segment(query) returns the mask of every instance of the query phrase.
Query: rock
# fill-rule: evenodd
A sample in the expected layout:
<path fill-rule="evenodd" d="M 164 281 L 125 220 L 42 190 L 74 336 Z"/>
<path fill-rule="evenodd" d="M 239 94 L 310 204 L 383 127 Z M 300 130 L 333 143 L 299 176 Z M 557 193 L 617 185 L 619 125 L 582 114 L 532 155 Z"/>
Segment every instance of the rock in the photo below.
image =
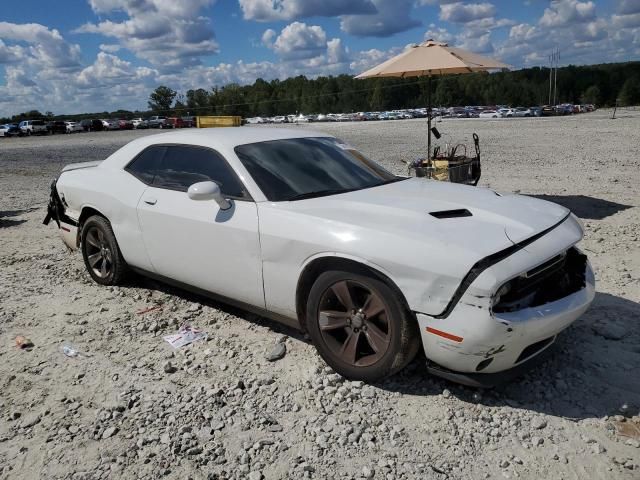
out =
<path fill-rule="evenodd" d="M 362 469 L 362 476 L 367 479 L 371 479 L 374 477 L 375 473 L 375 472 L 372 468 L 368 466 L 364 466 Z"/>
<path fill-rule="evenodd" d="M 105 429 L 102 435 L 102 439 L 107 439 L 111 437 L 117 433 L 118 432 L 118 428 L 113 426 L 106 429 Z"/>
<path fill-rule="evenodd" d="M 277 343 L 272 349 L 265 357 L 265 359 L 271 362 L 277 361 L 285 356 L 286 352 L 286 343 Z"/>
<path fill-rule="evenodd" d="M 169 374 L 173 373 L 177 371 L 177 368 L 169 361 L 165 361 L 163 364 L 163 368 L 164 372 Z"/>
<path fill-rule="evenodd" d="M 532 445 L 535 447 L 542 445 L 544 442 L 544 440 L 542 438 L 538 437 L 532 437 L 531 440 Z"/>
<path fill-rule="evenodd" d="M 507 468 L 510 464 L 510 462 L 506 459 L 499 462 L 499 467 L 505 469 L 503 468 Z"/>
<path fill-rule="evenodd" d="M 38 423 L 40 422 L 40 418 L 41 418 L 39 414 L 31 413 L 25 416 L 22 421 L 20 426 L 23 428 L 29 428 L 34 426 Z"/>
<path fill-rule="evenodd" d="M 448 389 L 444 389 L 442 392 L 443 397 L 445 398 L 449 398 L 451 397 L 451 393 Z"/>
<path fill-rule="evenodd" d="M 188 455 L 198 455 L 202 453 L 203 452 L 203 448 L 199 446 L 197 446 L 189 449 L 187 452 Z"/>
<path fill-rule="evenodd" d="M 165 444 L 170 444 L 171 439 L 169 434 L 167 433 L 165 433 L 161 435 L 160 439 L 160 443 Z"/>
<path fill-rule="evenodd" d="M 544 428 L 548 425 L 545 419 L 541 417 L 535 417 L 532 421 L 530 426 L 534 429 L 539 430 Z"/>
<path fill-rule="evenodd" d="M 259 471 L 253 471 L 249 473 L 248 478 L 250 480 L 262 480 L 263 477 L 261 472 Z"/>

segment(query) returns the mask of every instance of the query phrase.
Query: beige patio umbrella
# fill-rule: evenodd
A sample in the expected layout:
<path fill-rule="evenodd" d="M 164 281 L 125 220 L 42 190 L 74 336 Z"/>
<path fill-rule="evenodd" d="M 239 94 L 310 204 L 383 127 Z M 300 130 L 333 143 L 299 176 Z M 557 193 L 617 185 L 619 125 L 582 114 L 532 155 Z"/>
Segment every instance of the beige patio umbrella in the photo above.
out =
<path fill-rule="evenodd" d="M 448 44 L 428 40 L 420 44 L 409 47 L 402 53 L 355 77 L 359 79 L 382 77 L 417 77 L 428 76 L 428 153 L 429 159 L 431 154 L 431 77 L 437 75 L 461 74 L 501 69 L 509 69 L 508 65 L 486 57 L 458 48 L 448 46 Z"/>

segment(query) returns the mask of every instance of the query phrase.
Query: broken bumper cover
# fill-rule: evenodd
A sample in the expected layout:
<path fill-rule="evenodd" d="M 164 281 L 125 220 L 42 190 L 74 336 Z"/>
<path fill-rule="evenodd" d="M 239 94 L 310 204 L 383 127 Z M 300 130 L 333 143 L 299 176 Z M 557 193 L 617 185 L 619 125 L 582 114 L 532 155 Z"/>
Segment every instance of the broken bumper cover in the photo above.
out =
<path fill-rule="evenodd" d="M 532 361 L 553 344 L 557 335 L 582 315 L 589 307 L 595 295 L 595 284 L 593 271 L 588 261 L 585 266 L 585 284 L 583 288 L 561 299 L 538 306 L 507 313 L 494 313 L 486 306 L 460 303 L 448 318 L 443 320 L 417 313 L 426 357 L 434 364 L 428 367 L 432 373 L 470 386 L 493 386 L 519 375 L 536 363 Z"/>
<path fill-rule="evenodd" d="M 76 221 L 66 215 L 64 206 L 56 188 L 57 179 L 54 179 L 51 185 L 50 197 L 47 209 L 47 214 L 43 222 L 44 225 L 49 225 L 50 221 L 54 220 L 58 228 L 64 242 L 70 250 L 76 250 L 78 247 L 77 243 L 78 235 L 78 225 Z"/>

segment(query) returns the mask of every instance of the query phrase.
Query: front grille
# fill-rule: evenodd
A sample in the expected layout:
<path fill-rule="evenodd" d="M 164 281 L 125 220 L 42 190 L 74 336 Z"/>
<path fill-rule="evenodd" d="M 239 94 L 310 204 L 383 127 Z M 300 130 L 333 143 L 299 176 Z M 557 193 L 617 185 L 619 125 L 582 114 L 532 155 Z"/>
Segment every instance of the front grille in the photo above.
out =
<path fill-rule="evenodd" d="M 495 313 L 510 312 L 541 305 L 558 300 L 578 291 L 585 287 L 585 274 L 587 257 L 576 249 L 572 248 L 512 280 L 506 284 L 510 288 L 493 307 Z"/>
<path fill-rule="evenodd" d="M 531 357 L 546 347 L 551 343 L 552 343 L 555 337 L 549 337 L 549 338 L 539 341 L 526 347 L 522 352 L 518 358 L 515 363 L 517 364 Z"/>

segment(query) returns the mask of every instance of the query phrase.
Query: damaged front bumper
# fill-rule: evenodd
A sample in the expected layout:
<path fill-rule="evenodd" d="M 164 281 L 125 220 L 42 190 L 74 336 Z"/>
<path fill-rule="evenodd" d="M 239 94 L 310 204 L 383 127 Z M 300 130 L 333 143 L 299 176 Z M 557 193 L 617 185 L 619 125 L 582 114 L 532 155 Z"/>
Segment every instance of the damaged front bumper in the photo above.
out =
<path fill-rule="evenodd" d="M 581 234 L 570 221 L 560 226 L 519 252 L 489 268 L 478 277 L 447 316 L 442 318 L 416 313 L 430 372 L 466 385 L 490 387 L 519 375 L 537 361 L 539 356 L 555 342 L 556 336 L 582 315 L 589 307 L 595 295 L 595 281 L 593 271 L 586 257 L 573 246 Z M 506 284 L 511 284 L 511 293 L 500 296 L 485 293 L 499 291 Z M 534 258 L 546 259 L 545 262 L 534 262 Z M 562 263 L 556 263 L 558 258 L 562 258 Z M 562 253 L 557 255 L 559 246 Z"/>
<path fill-rule="evenodd" d="M 47 214 L 42 224 L 47 225 L 54 220 L 58 228 L 63 241 L 70 250 L 76 250 L 78 247 L 78 223 L 73 219 L 68 216 L 65 212 L 65 206 L 56 188 L 57 178 L 52 181 L 49 201 L 47 209 Z"/>

